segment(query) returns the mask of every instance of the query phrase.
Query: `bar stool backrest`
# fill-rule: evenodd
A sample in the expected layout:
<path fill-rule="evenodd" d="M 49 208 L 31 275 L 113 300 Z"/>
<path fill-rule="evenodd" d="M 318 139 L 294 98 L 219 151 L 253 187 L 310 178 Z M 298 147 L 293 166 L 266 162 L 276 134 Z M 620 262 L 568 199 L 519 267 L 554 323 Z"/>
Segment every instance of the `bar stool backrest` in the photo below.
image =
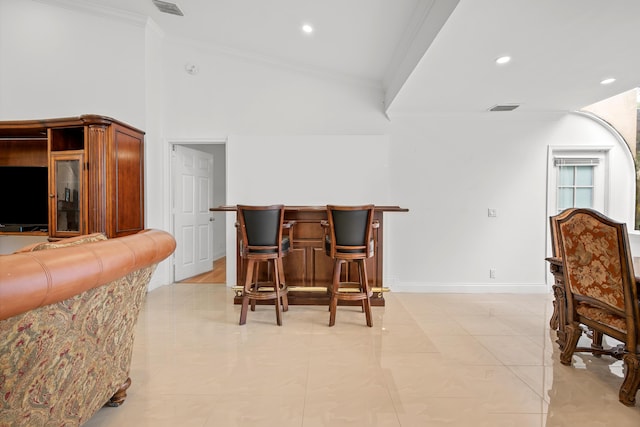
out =
<path fill-rule="evenodd" d="M 329 225 L 329 234 L 327 243 L 329 255 L 333 258 L 368 258 L 373 256 L 373 234 L 372 229 L 374 213 L 374 205 L 350 206 L 327 205 L 327 213 Z"/>
<path fill-rule="evenodd" d="M 274 254 L 278 256 L 282 256 L 288 242 L 283 242 L 282 233 L 284 218 L 284 205 L 257 206 L 239 205 L 237 206 L 239 225 L 239 229 L 242 246 L 241 250 L 243 256 L 254 254 Z"/>

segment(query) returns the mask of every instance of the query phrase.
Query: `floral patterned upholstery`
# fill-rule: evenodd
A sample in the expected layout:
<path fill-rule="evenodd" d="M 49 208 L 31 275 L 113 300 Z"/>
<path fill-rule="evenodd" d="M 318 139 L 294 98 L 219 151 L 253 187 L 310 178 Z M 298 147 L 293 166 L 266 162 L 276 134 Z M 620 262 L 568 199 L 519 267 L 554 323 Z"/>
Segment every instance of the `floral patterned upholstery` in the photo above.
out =
<path fill-rule="evenodd" d="M 121 279 L 88 291 L 62 302 L 33 310 L 0 322 L 0 335 L 2 342 L 0 349 L 0 372 L 6 374 L 8 369 L 21 375 L 3 375 L 0 379 L 0 426 L 11 426 L 80 425 L 85 422 L 112 397 L 115 391 L 121 388 L 128 378 L 134 337 L 134 326 L 146 292 L 146 286 L 156 266 L 151 266 L 132 273 Z M 87 375 L 72 374 L 86 371 Z"/>
<path fill-rule="evenodd" d="M 583 214 L 575 216 L 574 221 L 560 224 L 561 230 L 564 262 L 567 273 L 567 284 L 571 290 L 572 294 L 589 297 L 608 305 L 613 310 L 620 311 L 617 315 L 584 302 L 577 304 L 576 309 L 579 314 L 609 325 L 623 332 L 627 331 L 624 315 L 624 292 L 622 282 L 622 273 L 618 231 L 616 227 L 601 222 L 595 217 Z"/>
<path fill-rule="evenodd" d="M 611 313 L 583 302 L 578 302 L 576 305 L 576 312 L 580 315 L 599 323 L 605 324 L 613 328 L 622 333 L 626 333 L 627 328 L 625 318 Z"/>

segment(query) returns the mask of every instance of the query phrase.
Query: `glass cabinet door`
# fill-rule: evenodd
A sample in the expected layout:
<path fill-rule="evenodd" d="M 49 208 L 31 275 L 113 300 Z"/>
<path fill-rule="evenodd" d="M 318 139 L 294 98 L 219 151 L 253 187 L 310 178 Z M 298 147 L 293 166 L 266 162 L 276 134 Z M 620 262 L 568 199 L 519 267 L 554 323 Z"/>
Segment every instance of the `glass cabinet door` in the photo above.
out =
<path fill-rule="evenodd" d="M 83 152 L 67 152 L 51 153 L 51 163 L 50 167 L 51 175 L 50 185 L 51 189 L 50 195 L 51 203 L 50 210 L 51 214 L 52 236 L 66 236 L 83 234 L 82 213 L 83 159 Z"/>

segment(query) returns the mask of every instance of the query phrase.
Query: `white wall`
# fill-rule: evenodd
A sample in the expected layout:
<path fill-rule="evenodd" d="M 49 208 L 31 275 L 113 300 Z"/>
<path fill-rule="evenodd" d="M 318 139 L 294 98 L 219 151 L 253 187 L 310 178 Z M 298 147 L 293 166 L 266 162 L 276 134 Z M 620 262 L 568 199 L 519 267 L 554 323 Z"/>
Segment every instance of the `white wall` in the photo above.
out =
<path fill-rule="evenodd" d="M 550 145 L 612 145 L 611 215 L 623 220 L 628 214 L 633 191 L 633 166 L 620 160 L 626 157 L 614 138 L 597 123 L 579 115 L 522 115 L 518 112 L 394 117 L 391 123 L 382 113 L 382 91 L 378 88 L 272 64 L 182 41 L 168 40 L 149 23 L 145 29 L 135 23 L 19 0 L 0 1 L 0 119 L 52 117 L 90 113 L 110 115 L 146 130 L 147 226 L 168 229 L 170 224 L 168 142 L 227 138 L 227 203 L 262 203 L 309 204 L 370 202 L 408 207 L 411 212 L 386 214 L 384 280 L 395 291 L 492 292 L 546 292 L 544 262 L 547 234 L 547 150 Z M 171 278 L 169 265 L 157 271 L 153 287 L 169 282 Z M 38 19 L 47 20 L 39 30 L 16 23 L 20 19 Z M 235 232 L 227 232 L 227 253 L 234 253 Z M 196 63 L 200 72 L 194 76 L 185 72 L 185 63 Z M 497 209 L 497 218 L 487 217 L 487 208 Z M 47 38 L 46 49 L 40 48 L 39 38 Z M 496 279 L 489 279 L 489 268 L 496 269 Z M 234 279 L 233 267 L 228 269 L 228 278 Z M 357 183 L 346 184 L 343 174 Z"/>
<path fill-rule="evenodd" d="M 0 118 L 4 120 L 76 116 L 84 114 L 99 114 L 116 118 L 141 129 L 145 128 L 144 94 L 145 90 L 145 66 L 144 23 L 61 8 L 38 2 L 18 0 L 1 0 L 0 5 Z"/>
<path fill-rule="evenodd" d="M 589 146 L 612 145 L 611 158 L 613 166 L 611 172 L 612 201 L 610 215 L 622 221 L 632 222 L 628 208 L 633 202 L 633 164 L 618 163 L 625 158 L 625 149 L 601 125 L 580 115 L 522 115 L 507 113 L 483 113 L 475 115 L 426 116 L 394 118 L 392 133 L 392 192 L 398 203 L 411 209 L 409 214 L 392 218 L 393 233 L 388 237 L 393 247 L 390 278 L 396 290 L 427 291 L 480 292 L 493 291 L 536 292 L 545 290 L 547 226 L 547 152 L 549 146 Z M 497 209 L 497 218 L 488 217 L 488 208 Z M 496 279 L 489 279 L 489 269 L 496 269 Z"/>
<path fill-rule="evenodd" d="M 170 175 L 167 165 L 169 161 L 169 153 L 164 139 L 165 113 L 164 77 L 163 64 L 163 53 L 164 38 L 163 34 L 153 22 L 149 21 L 146 26 L 145 37 L 145 78 L 144 82 L 146 115 L 145 156 L 145 228 L 155 228 L 170 232 L 172 226 L 168 213 L 170 209 L 170 198 L 166 189 L 170 188 Z M 149 284 L 150 290 L 172 282 L 173 278 L 173 264 L 174 254 L 170 258 L 160 263 Z"/>
<path fill-rule="evenodd" d="M 398 255 L 394 257 L 392 274 L 397 277 L 398 289 L 413 290 L 472 291 L 475 286 L 485 287 L 501 284 L 524 286 L 536 286 L 544 284 L 543 253 L 545 238 L 546 150 L 544 144 L 546 121 L 507 120 L 483 115 L 457 116 L 407 117 L 394 120 L 392 169 L 394 173 L 393 190 L 400 204 L 412 209 L 408 215 L 395 219 L 393 233 L 390 239 Z M 497 209 L 497 218 L 488 218 L 487 208 Z M 489 268 L 497 269 L 496 280 L 489 281 Z M 408 243 L 404 239 L 410 238 L 409 249 L 402 248 Z"/>
<path fill-rule="evenodd" d="M 216 51 L 208 47 L 195 44 L 168 40 L 166 46 L 165 69 L 167 88 L 166 106 L 169 111 L 166 132 L 170 137 L 205 138 L 218 135 L 247 134 L 259 135 L 270 134 L 280 135 L 293 134 L 384 134 L 388 123 L 382 111 L 382 90 L 378 87 L 372 87 L 338 79 L 332 79 L 302 70 L 298 71 L 254 59 Z M 195 75 L 186 74 L 184 66 L 188 63 L 196 64 L 200 71 Z"/>
<path fill-rule="evenodd" d="M 289 205 L 355 204 L 374 203 L 382 205 L 389 204 L 389 171 L 387 160 L 389 149 L 389 137 L 366 135 L 291 135 L 275 136 L 267 135 L 232 135 L 228 143 L 228 199 L 230 203 L 266 204 L 283 202 Z"/>

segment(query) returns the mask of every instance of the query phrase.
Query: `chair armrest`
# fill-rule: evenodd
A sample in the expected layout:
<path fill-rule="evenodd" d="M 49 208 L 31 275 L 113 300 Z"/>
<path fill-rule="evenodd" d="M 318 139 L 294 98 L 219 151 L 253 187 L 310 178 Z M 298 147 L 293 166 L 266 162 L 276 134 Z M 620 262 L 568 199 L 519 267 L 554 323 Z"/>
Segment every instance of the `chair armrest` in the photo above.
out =
<path fill-rule="evenodd" d="M 324 250 L 324 245 L 326 240 L 330 238 L 330 225 L 328 220 L 322 220 L 321 219 L 320 224 L 323 230 L 322 242 L 323 248 Z"/>
<path fill-rule="evenodd" d="M 294 244 L 293 231 L 293 225 L 295 225 L 296 221 L 294 220 L 290 220 L 283 222 L 282 229 L 283 227 L 283 236 L 286 232 L 286 235 L 289 239 L 289 250 L 292 250 L 294 247 L 293 242 Z"/>

